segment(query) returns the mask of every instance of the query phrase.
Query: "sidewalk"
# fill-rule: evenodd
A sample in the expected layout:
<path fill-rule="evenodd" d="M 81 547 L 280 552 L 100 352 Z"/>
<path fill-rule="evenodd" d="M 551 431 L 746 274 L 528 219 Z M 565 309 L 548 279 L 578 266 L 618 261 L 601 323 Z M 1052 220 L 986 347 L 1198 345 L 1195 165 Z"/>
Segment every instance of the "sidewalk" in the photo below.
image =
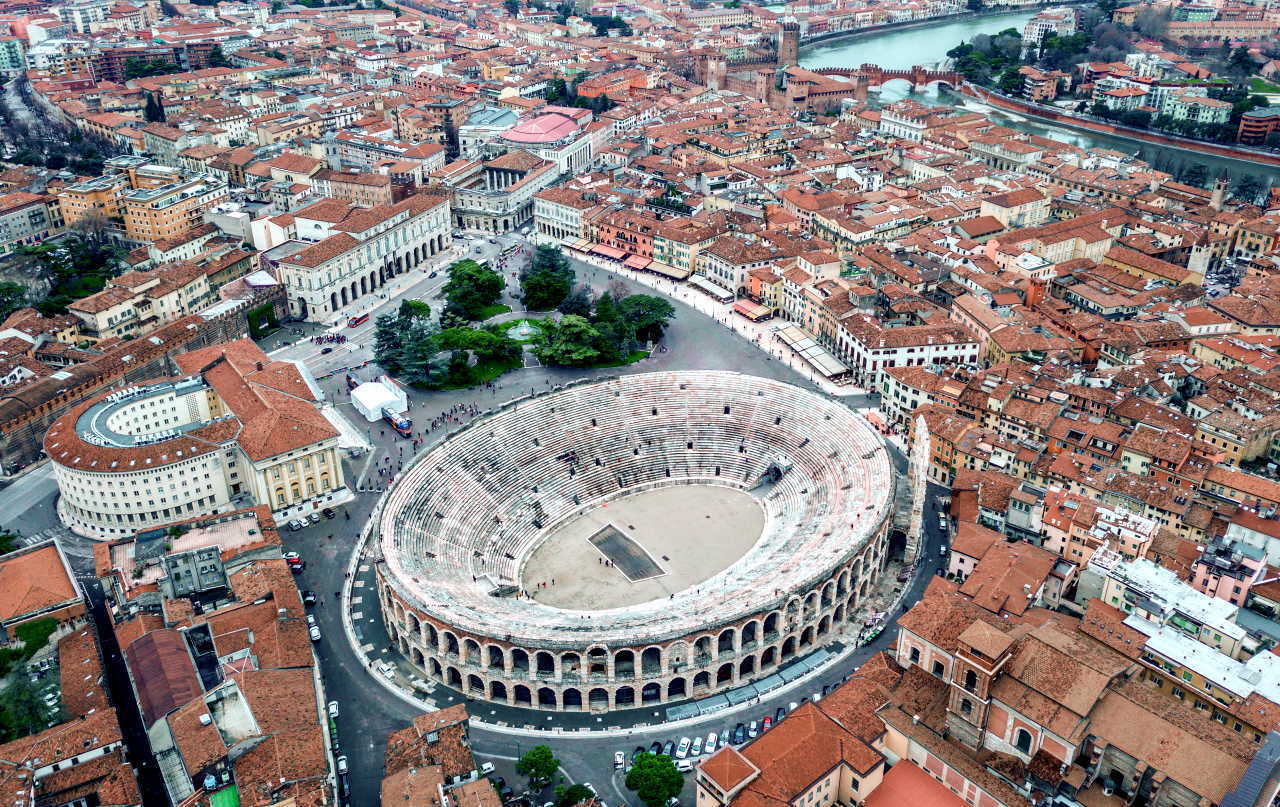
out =
<path fill-rule="evenodd" d="M 565 250 L 566 256 L 580 263 L 588 264 L 661 292 L 686 304 L 755 344 L 761 351 L 769 354 L 812 382 L 829 395 L 840 397 L 863 395 L 867 391 L 853 385 L 839 385 L 812 369 L 810 365 L 783 346 L 774 342 L 774 327 L 783 323 L 770 320 L 758 323 L 743 318 L 732 311 L 732 304 L 723 304 L 682 284 L 647 273 L 636 271 L 595 256 L 585 256 Z"/>

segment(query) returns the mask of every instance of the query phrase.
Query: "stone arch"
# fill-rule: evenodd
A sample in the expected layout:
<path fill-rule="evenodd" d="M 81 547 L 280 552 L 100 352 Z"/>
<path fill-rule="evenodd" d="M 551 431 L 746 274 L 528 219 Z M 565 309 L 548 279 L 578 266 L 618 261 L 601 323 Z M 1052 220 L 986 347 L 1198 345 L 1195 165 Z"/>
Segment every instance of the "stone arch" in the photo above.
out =
<path fill-rule="evenodd" d="M 685 697 L 687 693 L 686 690 L 686 683 L 684 677 L 675 677 L 668 682 L 667 689 L 667 699 L 670 700 L 674 698 Z"/>
<path fill-rule="evenodd" d="M 651 682 L 644 685 L 641 691 L 641 701 L 645 704 L 661 702 L 662 698 L 662 685 L 656 682 Z"/>
<path fill-rule="evenodd" d="M 566 688 L 562 695 L 562 708 L 565 710 L 582 710 L 583 706 L 581 691 L 575 688 Z"/>
<path fill-rule="evenodd" d="M 651 646 L 644 649 L 641 655 L 641 670 L 642 674 L 647 676 L 654 675 L 660 675 L 662 671 L 662 648 L 655 646 Z"/>
<path fill-rule="evenodd" d="M 617 651 L 614 655 L 614 673 L 616 678 L 633 678 L 636 672 L 635 665 L 635 656 L 634 651 L 627 649 L 623 649 Z"/>
<path fill-rule="evenodd" d="M 618 688 L 615 692 L 615 707 L 633 706 L 635 702 L 635 693 L 633 688 L 629 686 L 624 686 Z"/>
<path fill-rule="evenodd" d="M 495 680 L 490 682 L 490 690 L 489 697 L 494 700 L 505 702 L 507 701 L 507 692 L 505 684 L 500 681 Z"/>
<path fill-rule="evenodd" d="M 553 656 L 550 652 L 544 651 L 538 651 L 535 658 L 536 662 L 536 673 L 544 675 L 555 673 L 555 661 Z"/>

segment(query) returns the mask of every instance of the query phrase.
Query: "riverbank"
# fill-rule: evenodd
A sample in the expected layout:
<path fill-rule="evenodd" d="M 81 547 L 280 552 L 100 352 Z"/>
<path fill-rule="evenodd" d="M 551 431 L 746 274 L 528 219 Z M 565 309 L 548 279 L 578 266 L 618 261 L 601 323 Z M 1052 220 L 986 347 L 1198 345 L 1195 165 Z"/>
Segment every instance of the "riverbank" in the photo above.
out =
<path fill-rule="evenodd" d="M 915 20 L 894 22 L 850 30 L 829 32 L 803 39 L 800 44 L 801 49 L 838 42 L 856 41 L 866 37 L 887 33 L 907 31 L 955 22 L 978 21 L 986 18 L 1037 11 L 1042 9 L 1070 5 L 1088 5 L 1092 0 L 1065 0 L 1061 2 L 1046 2 L 1017 7 L 1007 7 L 987 9 L 979 11 L 967 11 Z"/>
<path fill-rule="evenodd" d="M 1099 133 L 1132 141 L 1254 164 L 1260 163 L 1280 168 L 1280 154 L 1252 149 L 1189 139 L 1103 121 L 1014 98 L 966 82 L 958 91 L 983 103 L 1032 118 L 1050 125 L 1090 133 Z"/>

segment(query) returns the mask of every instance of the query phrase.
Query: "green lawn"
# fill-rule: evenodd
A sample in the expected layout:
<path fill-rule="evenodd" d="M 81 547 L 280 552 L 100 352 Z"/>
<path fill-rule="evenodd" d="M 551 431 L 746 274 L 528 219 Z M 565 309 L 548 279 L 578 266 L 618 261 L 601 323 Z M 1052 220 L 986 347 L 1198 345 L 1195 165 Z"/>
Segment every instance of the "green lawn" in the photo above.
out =
<path fill-rule="evenodd" d="M 1250 91 L 1256 93 L 1280 93 L 1280 86 L 1258 77 L 1253 77 L 1250 82 Z"/>
<path fill-rule="evenodd" d="M 508 306 L 504 304 L 493 304 L 480 310 L 476 321 L 484 321 L 501 314 L 510 312 L 512 309 Z"/>

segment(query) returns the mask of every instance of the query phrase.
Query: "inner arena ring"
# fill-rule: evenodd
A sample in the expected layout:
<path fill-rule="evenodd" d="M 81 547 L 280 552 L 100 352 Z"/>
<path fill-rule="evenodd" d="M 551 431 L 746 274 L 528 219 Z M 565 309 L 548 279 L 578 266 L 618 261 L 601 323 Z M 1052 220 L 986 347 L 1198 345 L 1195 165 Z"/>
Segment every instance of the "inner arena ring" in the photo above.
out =
<path fill-rule="evenodd" d="M 546 395 L 515 401 L 447 438 L 400 475 L 375 514 L 382 558 L 376 565 L 380 604 L 392 642 L 428 678 L 479 699 L 540 709 L 605 711 L 700 697 L 747 683 L 825 643 L 824 636 L 855 614 L 885 566 L 894 474 L 881 439 L 861 417 L 835 402 L 785 383 L 737 373 L 700 371 L 640 374 L 572 385 Z M 632 494 L 681 485 L 719 486 L 749 492 L 764 510 L 762 535 L 729 565 L 694 585 L 634 605 L 600 610 L 562 609 L 517 594 L 537 585 L 520 579 L 526 560 L 558 526 Z M 597 572 L 590 564 L 565 569 L 564 576 Z M 655 562 L 680 566 L 680 555 Z M 674 530 L 683 514 L 669 514 Z"/>

